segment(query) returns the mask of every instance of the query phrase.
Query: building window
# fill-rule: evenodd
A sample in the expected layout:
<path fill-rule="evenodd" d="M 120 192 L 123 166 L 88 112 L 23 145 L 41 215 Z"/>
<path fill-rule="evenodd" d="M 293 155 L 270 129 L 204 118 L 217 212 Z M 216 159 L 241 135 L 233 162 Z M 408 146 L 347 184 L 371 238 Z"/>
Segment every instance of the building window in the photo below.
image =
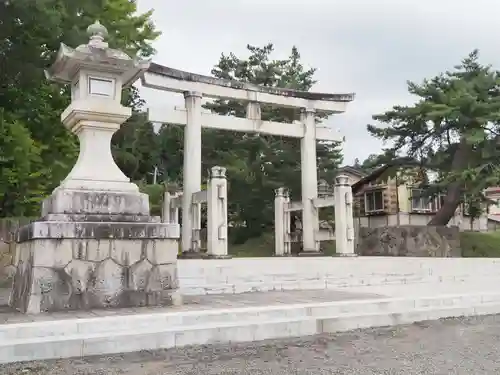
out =
<path fill-rule="evenodd" d="M 384 210 L 384 202 L 383 191 L 381 190 L 373 190 L 375 191 L 366 192 L 364 196 L 365 202 L 365 212 L 368 213 L 379 212 Z"/>
<path fill-rule="evenodd" d="M 432 211 L 435 212 L 439 211 L 444 204 L 444 200 L 445 196 L 446 195 L 440 194 L 432 201 Z"/>
<path fill-rule="evenodd" d="M 421 196 L 421 195 L 423 191 L 422 189 L 412 189 L 411 192 L 411 207 L 412 211 L 431 211 L 432 209 L 431 204 L 431 200 L 429 197 Z"/>
<path fill-rule="evenodd" d="M 411 207 L 412 211 L 421 212 L 432 212 L 434 213 L 440 210 L 444 203 L 444 199 L 445 195 L 439 193 L 437 196 L 431 197 L 420 196 L 424 190 L 421 189 L 411 189 Z"/>

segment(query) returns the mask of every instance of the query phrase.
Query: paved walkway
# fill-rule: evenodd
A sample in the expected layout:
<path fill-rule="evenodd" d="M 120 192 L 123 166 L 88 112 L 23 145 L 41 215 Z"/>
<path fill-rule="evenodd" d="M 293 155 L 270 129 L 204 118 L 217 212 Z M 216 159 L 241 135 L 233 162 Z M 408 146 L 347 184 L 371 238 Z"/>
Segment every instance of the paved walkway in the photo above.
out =
<path fill-rule="evenodd" d="M 98 374 L 115 375 L 169 375 L 173 374 L 194 375 L 241 375 L 248 374 L 313 375 L 330 374 L 347 375 L 351 374 L 366 375 L 398 374 L 403 375 L 491 375 L 500 373 L 500 361 L 497 356 L 500 351 L 500 316 L 490 316 L 481 318 L 453 319 L 388 328 L 363 330 L 347 333 L 289 340 L 273 340 L 257 343 L 237 345 L 215 345 L 151 352 L 80 359 L 38 362 L 26 364 L 6 365 L 0 370 L 0 374 L 19 375 L 34 374 L 39 375 Z"/>
<path fill-rule="evenodd" d="M 363 299 L 383 298 L 383 295 L 357 292 L 326 290 L 259 292 L 235 294 L 192 296 L 185 296 L 183 305 L 174 307 L 140 308 L 130 308 L 103 310 L 94 310 L 86 312 L 79 311 L 77 312 L 73 311 L 34 315 L 27 315 L 14 312 L 7 306 L 8 300 L 8 293 L 4 290 L 2 294 L 4 299 L 0 299 L 0 324 L 9 324 L 14 323 L 53 320 L 58 320 L 80 318 L 90 318 L 99 316 L 122 315 L 184 311 L 206 310 L 226 308 L 232 308 L 258 306 L 265 306 L 298 303 L 311 303 L 346 300 Z"/>

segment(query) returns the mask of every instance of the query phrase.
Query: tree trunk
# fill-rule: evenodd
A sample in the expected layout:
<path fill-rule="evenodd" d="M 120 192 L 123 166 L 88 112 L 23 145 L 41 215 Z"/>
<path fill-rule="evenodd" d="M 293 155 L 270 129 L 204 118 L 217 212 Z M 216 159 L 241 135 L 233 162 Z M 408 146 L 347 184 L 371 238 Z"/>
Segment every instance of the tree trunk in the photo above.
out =
<path fill-rule="evenodd" d="M 431 226 L 446 226 L 448 223 L 455 214 L 457 208 L 460 202 L 463 189 L 463 182 L 459 180 L 460 181 L 453 182 L 448 186 L 447 193 L 444 199 L 443 205 L 440 209 L 427 225 Z M 471 146 L 467 144 L 465 139 L 462 139 L 454 156 L 451 167 L 451 171 L 462 171 L 467 167 L 468 159 L 471 152 Z"/>

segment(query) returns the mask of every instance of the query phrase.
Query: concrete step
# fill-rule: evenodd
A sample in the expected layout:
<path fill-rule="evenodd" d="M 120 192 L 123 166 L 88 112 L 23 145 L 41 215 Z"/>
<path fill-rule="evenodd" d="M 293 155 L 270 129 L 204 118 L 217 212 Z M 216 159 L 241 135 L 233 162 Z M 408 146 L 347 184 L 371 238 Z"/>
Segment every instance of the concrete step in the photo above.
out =
<path fill-rule="evenodd" d="M 0 343 L 4 340 L 100 333 L 120 333 L 133 327 L 137 329 L 147 328 L 152 326 L 159 329 L 165 329 L 173 327 L 183 327 L 201 324 L 243 322 L 250 324 L 258 323 L 262 321 L 323 316 L 341 316 L 347 314 L 356 314 L 367 313 L 371 314 L 403 312 L 426 307 L 455 306 L 475 306 L 487 302 L 500 302 L 500 293 L 493 293 L 455 294 L 406 298 L 407 297 L 364 299 L 326 302 L 291 304 L 282 304 L 270 306 L 260 306 L 204 310 L 173 311 L 169 308 L 153 311 L 146 309 L 137 314 L 117 315 L 77 319 L 48 320 L 44 319 L 39 321 L 0 325 Z"/>
<path fill-rule="evenodd" d="M 425 276 L 419 275 L 381 275 L 363 278 L 353 277 L 325 278 L 288 280 L 257 280 L 232 284 L 222 282 L 218 283 L 214 282 L 203 284 L 195 280 L 184 280 L 180 287 L 181 294 L 186 295 L 227 294 L 236 294 L 252 292 L 286 291 L 303 290 L 313 290 L 324 289 L 333 290 L 370 289 L 401 288 L 427 289 L 432 291 L 434 287 L 444 285 L 454 286 L 455 290 L 461 290 L 469 284 L 481 284 L 487 288 L 500 282 L 500 275 L 474 275 L 474 277 L 468 277 L 458 274 L 448 275 L 429 275 Z"/>
<path fill-rule="evenodd" d="M 412 296 L 416 297 L 434 295 L 444 295 L 460 293 L 461 294 L 483 294 L 485 291 L 496 292 L 492 286 L 498 285 L 500 282 L 500 278 L 495 279 L 465 281 L 443 282 L 432 285 L 422 283 L 422 284 L 385 285 L 383 286 L 369 286 L 353 287 L 339 288 L 338 290 L 355 293 L 359 293 L 382 294 L 389 297 L 401 297 Z"/>
<path fill-rule="evenodd" d="M 108 354 L 216 343 L 241 342 L 329 333 L 362 328 L 403 324 L 448 317 L 494 314 L 500 313 L 500 293 L 485 293 L 470 295 L 455 295 L 407 298 L 378 299 L 245 308 L 189 311 L 121 316 L 99 317 L 88 319 L 69 319 L 61 321 L 45 321 L 29 323 L 5 324 L 0 327 L 0 363 Z"/>

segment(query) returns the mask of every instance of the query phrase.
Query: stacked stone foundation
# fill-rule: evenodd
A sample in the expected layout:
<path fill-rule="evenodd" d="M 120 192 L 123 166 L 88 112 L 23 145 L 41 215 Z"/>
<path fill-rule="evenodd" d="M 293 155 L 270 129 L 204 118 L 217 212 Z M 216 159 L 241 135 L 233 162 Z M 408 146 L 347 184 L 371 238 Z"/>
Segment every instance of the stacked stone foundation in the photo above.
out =
<path fill-rule="evenodd" d="M 53 214 L 53 205 L 45 204 L 43 218 L 21 228 L 18 232 L 15 263 L 17 267 L 9 305 L 22 312 L 34 314 L 67 310 L 87 310 L 91 309 L 173 305 L 181 303 L 178 293 L 177 257 L 180 232 L 178 225 L 162 223 L 157 217 L 129 212 L 120 214 L 113 212 L 113 206 L 123 211 L 122 204 L 104 204 L 111 213 L 106 214 L 88 201 L 103 202 L 104 192 L 81 195 L 81 205 L 74 203 L 79 199 L 72 199 L 72 213 Z M 150 210 L 146 202 L 143 212 Z M 116 195 L 113 201 L 121 203 Z M 130 197 L 124 197 L 125 202 Z"/>

